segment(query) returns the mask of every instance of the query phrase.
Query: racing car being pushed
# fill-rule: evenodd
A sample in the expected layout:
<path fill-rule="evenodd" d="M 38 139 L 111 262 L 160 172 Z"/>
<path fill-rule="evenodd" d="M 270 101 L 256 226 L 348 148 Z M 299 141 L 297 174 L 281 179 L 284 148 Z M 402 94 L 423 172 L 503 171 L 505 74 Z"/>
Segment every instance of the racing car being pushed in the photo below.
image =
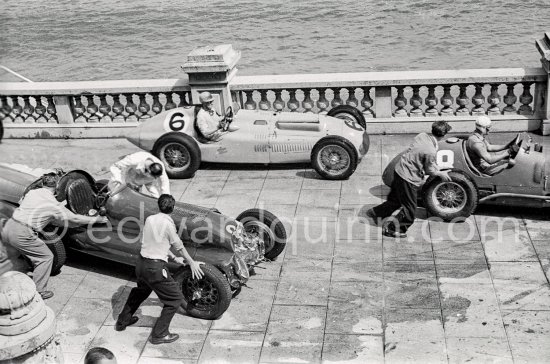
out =
<path fill-rule="evenodd" d="M 530 137 L 523 137 L 519 133 L 514 140 L 508 168 L 495 175 L 487 175 L 476 169 L 472 163 L 466 148 L 468 135 L 452 136 L 439 143 L 439 149 L 437 153 L 437 163 L 441 170 L 448 170 L 452 181 L 446 182 L 438 178 L 429 177 L 424 184 L 420 194 L 423 199 L 423 204 L 430 213 L 447 221 L 466 218 L 474 212 L 479 204 L 486 203 L 501 205 L 532 207 L 545 207 L 550 205 L 550 188 L 545 170 L 545 159 L 542 146 L 538 144 L 533 144 Z M 395 165 L 402 154 L 398 154 L 389 164 L 383 174 L 383 180 L 386 185 L 391 186 Z"/>
<path fill-rule="evenodd" d="M 182 305 L 189 315 L 204 319 L 215 319 L 221 316 L 229 306 L 231 299 L 239 293 L 242 285 L 246 283 L 254 266 L 265 260 L 274 260 L 284 249 L 287 237 L 282 221 L 268 211 L 257 209 L 250 209 L 243 212 L 235 219 L 226 216 L 215 210 L 184 203 L 177 202 L 172 215 L 179 234 L 192 258 L 205 263 L 202 267 L 204 274 L 203 279 L 193 279 L 188 266 L 179 270 L 178 282 L 181 282 L 184 301 Z M 111 226 L 101 225 L 75 228 L 48 226 L 42 236 L 54 254 L 53 273 L 59 270 L 65 261 L 67 248 L 126 264 L 134 265 L 140 252 L 140 235 L 145 219 L 150 215 L 158 213 L 157 199 L 142 194 L 129 187 L 110 197 L 106 183 L 96 181 L 85 171 L 77 170 L 66 173 L 59 170 L 60 177 L 56 190 L 56 198 L 60 201 L 66 201 L 68 208 L 75 213 L 92 216 L 99 214 L 107 216 Z M 42 186 L 42 179 L 7 166 L 0 166 L 0 230 L 2 220 L 10 217 L 27 191 Z"/>
<path fill-rule="evenodd" d="M 164 162 L 169 178 L 188 178 L 193 176 L 202 162 L 276 164 L 277 163 L 300 163 L 311 162 L 312 166 L 323 178 L 336 180 L 345 179 L 352 175 L 358 164 L 368 151 L 370 143 L 366 128 L 366 122 L 361 112 L 355 108 L 347 105 L 341 105 L 334 108 L 326 115 L 308 113 L 276 112 L 239 109 L 234 115 L 231 107 L 226 110 L 225 121 L 234 131 L 224 134 L 219 140 L 213 141 L 205 139 L 197 128 L 196 116 L 201 106 L 190 106 L 177 108 L 166 111 L 144 122 L 127 135 L 127 139 L 138 147 L 151 152 Z"/>

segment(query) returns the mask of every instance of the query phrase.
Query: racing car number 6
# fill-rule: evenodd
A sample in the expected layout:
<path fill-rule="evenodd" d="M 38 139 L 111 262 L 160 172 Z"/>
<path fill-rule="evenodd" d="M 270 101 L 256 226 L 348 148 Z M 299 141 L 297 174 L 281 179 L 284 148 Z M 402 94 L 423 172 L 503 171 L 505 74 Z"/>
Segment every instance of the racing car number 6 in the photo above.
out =
<path fill-rule="evenodd" d="M 167 121 L 165 128 L 166 129 L 172 131 L 180 131 L 184 128 L 185 124 L 185 121 L 184 114 L 180 112 L 174 112 Z"/>

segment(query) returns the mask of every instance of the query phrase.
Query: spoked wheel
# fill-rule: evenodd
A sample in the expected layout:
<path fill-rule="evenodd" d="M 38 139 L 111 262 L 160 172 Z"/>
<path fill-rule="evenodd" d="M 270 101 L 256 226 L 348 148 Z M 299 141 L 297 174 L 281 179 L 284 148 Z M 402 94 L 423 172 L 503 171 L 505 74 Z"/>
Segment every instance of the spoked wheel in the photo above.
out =
<path fill-rule="evenodd" d="M 320 140 L 315 146 L 312 152 L 312 163 L 315 170 L 323 177 L 327 179 L 338 180 L 347 178 L 354 172 L 357 165 L 357 158 L 356 153 L 346 140 L 340 140 L 344 138 L 328 137 L 328 138 Z"/>
<path fill-rule="evenodd" d="M 451 182 L 446 182 L 437 178 L 427 182 L 425 187 L 424 200 L 425 205 L 431 214 L 439 217 L 446 221 L 450 221 L 456 218 L 465 218 L 471 215 L 477 206 L 478 202 L 478 192 L 476 187 L 470 179 L 461 173 L 454 172 L 450 172 Z"/>
<path fill-rule="evenodd" d="M 189 315 L 197 318 L 213 320 L 218 318 L 228 309 L 232 296 L 231 288 L 227 279 L 216 267 L 208 264 L 200 265 L 204 275 L 201 279 L 193 279 L 190 267 L 186 268 L 182 275 L 182 291 L 184 298 L 182 305 Z"/>
<path fill-rule="evenodd" d="M 164 136 L 157 140 L 153 149 L 153 154 L 159 158 L 163 163 L 166 169 L 167 175 L 171 178 L 187 178 L 192 177 L 200 165 L 201 159 L 201 155 L 200 150 L 197 144 L 192 138 L 187 135 L 179 133 L 172 133 Z"/>

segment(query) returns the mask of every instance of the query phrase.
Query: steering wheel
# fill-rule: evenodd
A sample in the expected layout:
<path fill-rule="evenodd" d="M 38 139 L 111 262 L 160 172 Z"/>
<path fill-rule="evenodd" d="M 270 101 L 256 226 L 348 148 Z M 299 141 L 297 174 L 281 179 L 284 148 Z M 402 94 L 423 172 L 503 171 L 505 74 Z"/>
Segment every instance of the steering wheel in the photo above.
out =
<path fill-rule="evenodd" d="M 233 108 L 230 106 L 226 109 L 225 116 L 224 121 L 225 121 L 223 129 L 225 131 L 229 130 L 228 129 L 230 124 L 232 123 L 234 116 Z"/>
<path fill-rule="evenodd" d="M 520 149 L 521 149 L 523 140 L 521 140 L 521 133 L 518 133 L 510 148 L 510 159 L 515 159 Z"/>

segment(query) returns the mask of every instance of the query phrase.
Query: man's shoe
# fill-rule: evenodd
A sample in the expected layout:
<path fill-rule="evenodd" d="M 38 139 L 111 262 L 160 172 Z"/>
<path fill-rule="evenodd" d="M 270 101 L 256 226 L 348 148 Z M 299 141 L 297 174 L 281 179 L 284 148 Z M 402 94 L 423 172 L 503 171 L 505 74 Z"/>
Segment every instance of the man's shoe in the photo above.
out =
<path fill-rule="evenodd" d="M 175 341 L 179 339 L 179 335 L 178 334 L 174 334 L 170 333 L 166 335 L 166 336 L 158 338 L 151 336 L 150 341 L 151 343 L 156 345 L 159 344 L 166 343 L 170 343 Z"/>
<path fill-rule="evenodd" d="M 406 233 L 398 232 L 388 229 L 383 229 L 382 234 L 383 235 L 388 237 L 397 238 L 405 238 L 407 237 Z"/>
<path fill-rule="evenodd" d="M 379 219 L 378 217 L 373 210 L 374 209 L 370 209 L 366 211 L 366 216 L 376 225 L 378 225 L 378 221 Z"/>
<path fill-rule="evenodd" d="M 43 300 L 49 299 L 50 298 L 54 296 L 54 293 L 51 291 L 43 291 L 39 293 Z"/>
<path fill-rule="evenodd" d="M 124 331 L 128 325 L 129 326 L 134 324 L 140 319 L 136 316 L 132 316 L 129 322 L 130 323 L 124 324 L 118 320 L 117 321 L 115 325 L 115 330 L 118 331 Z"/>

